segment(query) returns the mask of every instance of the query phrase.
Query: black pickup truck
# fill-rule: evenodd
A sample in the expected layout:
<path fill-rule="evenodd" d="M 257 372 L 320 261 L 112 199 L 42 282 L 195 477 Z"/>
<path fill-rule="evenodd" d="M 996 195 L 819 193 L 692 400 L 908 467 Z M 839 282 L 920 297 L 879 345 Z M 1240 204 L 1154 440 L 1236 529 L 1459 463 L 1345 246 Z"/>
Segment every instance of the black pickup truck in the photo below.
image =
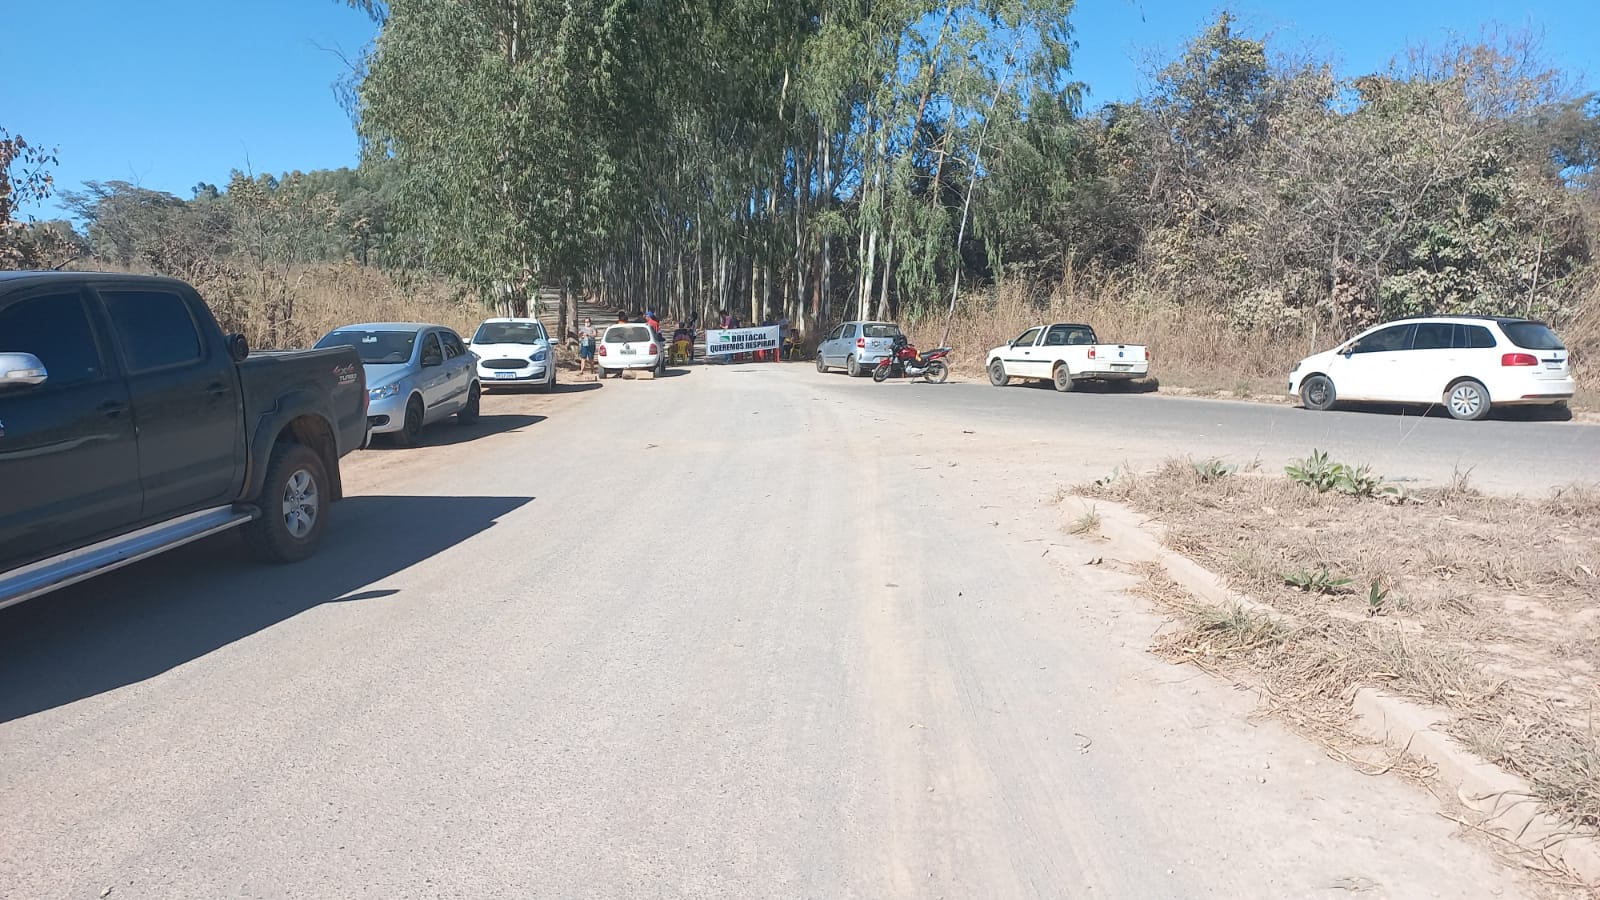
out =
<path fill-rule="evenodd" d="M 249 546 L 267 561 L 294 561 L 311 555 L 325 532 L 329 504 L 341 497 L 340 458 L 366 441 L 367 388 L 359 354 L 351 348 L 251 354 L 243 336 L 224 335 L 196 290 L 181 281 L 158 277 L 70 272 L 0 272 L 0 608 L 223 530 L 242 526 Z"/>

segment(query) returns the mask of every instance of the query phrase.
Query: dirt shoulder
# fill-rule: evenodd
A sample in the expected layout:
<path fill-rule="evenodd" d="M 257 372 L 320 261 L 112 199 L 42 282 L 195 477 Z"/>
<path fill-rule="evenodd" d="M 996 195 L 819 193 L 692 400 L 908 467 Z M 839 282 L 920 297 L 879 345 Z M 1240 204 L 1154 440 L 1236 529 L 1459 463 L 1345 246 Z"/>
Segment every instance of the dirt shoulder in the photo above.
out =
<path fill-rule="evenodd" d="M 1174 461 L 1149 476 L 1128 474 L 1078 488 L 1085 497 L 1120 501 L 1164 523 L 1166 545 L 1224 577 L 1230 587 L 1263 606 L 1224 608 L 1197 602 L 1152 572 L 1144 590 L 1181 611 L 1182 627 L 1159 644 L 1165 654 L 1255 678 L 1278 711 L 1313 728 L 1334 727 L 1349 717 L 1349 698 L 1358 688 L 1370 686 L 1450 710 L 1450 732 L 1464 747 L 1526 779 L 1550 810 L 1579 825 L 1600 826 L 1600 678 L 1600 493 L 1570 488 L 1539 500 L 1482 496 L 1463 481 L 1449 488 L 1403 493 L 1355 478 L 1358 494 L 1317 490 L 1281 474 L 1237 473 L 1219 463 Z"/>

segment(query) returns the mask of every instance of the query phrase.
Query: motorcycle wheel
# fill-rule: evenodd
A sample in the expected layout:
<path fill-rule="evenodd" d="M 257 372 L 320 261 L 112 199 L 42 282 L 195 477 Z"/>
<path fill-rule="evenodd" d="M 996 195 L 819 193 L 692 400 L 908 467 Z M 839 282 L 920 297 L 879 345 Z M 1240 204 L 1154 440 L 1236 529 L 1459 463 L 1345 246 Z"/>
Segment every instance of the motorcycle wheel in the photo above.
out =
<path fill-rule="evenodd" d="M 872 372 L 872 377 L 874 381 L 880 383 L 886 381 L 890 375 L 891 369 L 887 363 L 882 363 L 875 367 Z"/>
<path fill-rule="evenodd" d="M 948 367 L 943 361 L 935 360 L 929 364 L 924 376 L 929 383 L 939 384 L 945 382 L 948 376 Z"/>

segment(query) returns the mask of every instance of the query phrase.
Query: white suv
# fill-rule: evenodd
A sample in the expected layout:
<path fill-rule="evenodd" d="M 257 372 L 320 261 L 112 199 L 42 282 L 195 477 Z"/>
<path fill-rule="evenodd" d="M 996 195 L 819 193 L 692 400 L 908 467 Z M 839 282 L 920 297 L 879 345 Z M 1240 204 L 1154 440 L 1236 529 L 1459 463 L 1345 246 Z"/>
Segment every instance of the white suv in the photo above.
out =
<path fill-rule="evenodd" d="M 1439 316 L 1398 320 L 1369 329 L 1334 349 L 1302 359 L 1290 375 L 1289 390 L 1307 409 L 1326 410 L 1343 401 L 1419 404 L 1442 403 L 1454 418 L 1470 420 L 1482 419 L 1493 406 L 1545 404 L 1564 407 L 1575 391 L 1567 351 L 1552 330 L 1543 323 L 1523 319 L 1467 316 Z"/>

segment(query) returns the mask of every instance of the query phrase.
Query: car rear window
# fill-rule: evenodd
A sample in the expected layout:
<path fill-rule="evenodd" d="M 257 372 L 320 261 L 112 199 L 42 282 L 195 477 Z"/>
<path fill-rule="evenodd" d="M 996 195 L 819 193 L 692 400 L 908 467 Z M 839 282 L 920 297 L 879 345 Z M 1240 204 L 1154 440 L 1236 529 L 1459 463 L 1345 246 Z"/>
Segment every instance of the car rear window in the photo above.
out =
<path fill-rule="evenodd" d="M 902 335 L 898 326 L 891 324 L 868 324 L 864 326 L 864 336 L 870 338 L 877 338 L 896 337 Z"/>
<path fill-rule="evenodd" d="M 1521 348 L 1531 350 L 1564 350 L 1564 346 L 1548 326 L 1538 322 L 1514 322 L 1501 324 L 1501 328 L 1512 343 Z"/>
<path fill-rule="evenodd" d="M 643 342 L 651 340 L 651 334 L 648 326 L 638 325 L 631 325 L 627 326 L 615 326 L 606 330 L 605 341 L 609 343 L 620 343 Z"/>
<path fill-rule="evenodd" d="M 474 337 L 474 344 L 535 344 L 544 338 L 543 328 L 537 323 L 529 322 L 486 322 L 481 325 Z"/>
<path fill-rule="evenodd" d="M 401 364 L 410 361 L 417 337 L 416 331 L 334 331 L 317 342 L 316 348 L 350 346 L 357 349 L 363 364 Z"/>

